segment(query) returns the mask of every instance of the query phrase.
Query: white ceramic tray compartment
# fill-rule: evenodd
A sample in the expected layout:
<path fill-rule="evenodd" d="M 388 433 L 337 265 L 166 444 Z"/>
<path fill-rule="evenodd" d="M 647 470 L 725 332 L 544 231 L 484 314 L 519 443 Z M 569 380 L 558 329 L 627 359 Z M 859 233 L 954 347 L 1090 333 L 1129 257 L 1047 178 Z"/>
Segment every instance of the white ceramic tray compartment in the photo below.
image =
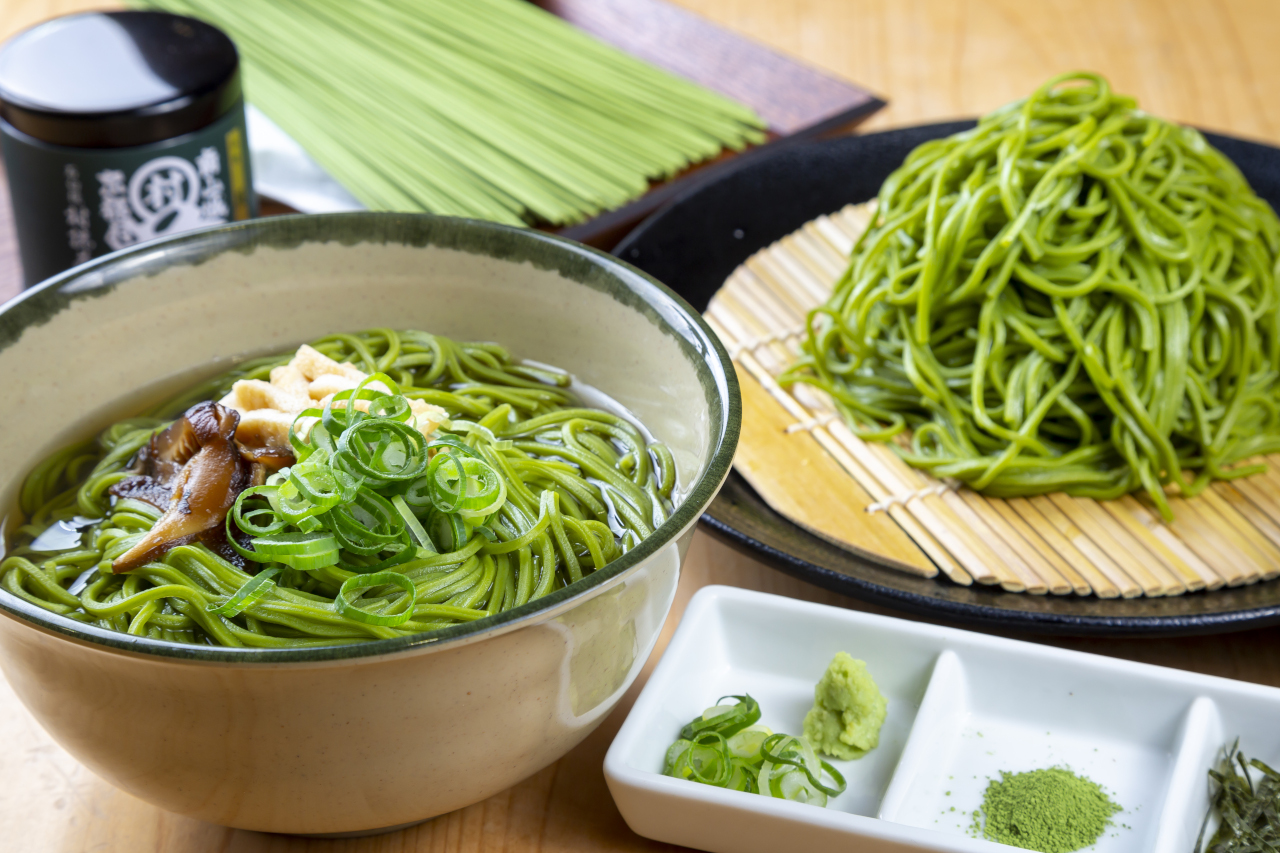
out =
<path fill-rule="evenodd" d="M 1144 683 L 1135 691 L 1132 675 L 1098 667 L 1094 660 L 1069 654 L 1045 656 L 1046 648 L 1025 648 L 945 650 L 934 687 L 939 689 L 939 702 L 930 702 L 918 721 L 909 747 L 897 769 L 879 815 L 885 820 L 964 835 L 989 781 L 1006 771 L 1014 773 L 1062 765 L 1099 783 L 1126 810 L 1115 819 L 1126 826 L 1104 835 L 1094 849 L 1102 853 L 1152 849 L 1159 812 L 1184 734 L 1192 701 L 1176 684 Z"/>
<path fill-rule="evenodd" d="M 720 853 L 746 853 L 857 841 L 863 851 L 983 851 L 1001 847 L 969 836 L 968 829 L 987 783 L 1002 770 L 1015 772 L 1062 764 L 1101 783 L 1124 809 L 1096 851 L 1189 851 L 1208 804 L 1205 770 L 1225 740 L 1238 734 L 1247 753 L 1268 760 L 1280 756 L 1280 690 L 807 603 L 725 587 L 709 587 L 696 595 L 667 651 L 611 747 L 605 762 L 606 779 L 625 820 L 640 835 Z M 822 809 L 661 777 L 664 752 L 683 724 L 725 694 L 748 692 L 760 701 L 766 726 L 798 734 L 817 679 L 838 650 L 862 659 L 888 699 L 889 713 L 878 748 L 862 760 L 836 763 L 848 780 L 848 791 Z"/>

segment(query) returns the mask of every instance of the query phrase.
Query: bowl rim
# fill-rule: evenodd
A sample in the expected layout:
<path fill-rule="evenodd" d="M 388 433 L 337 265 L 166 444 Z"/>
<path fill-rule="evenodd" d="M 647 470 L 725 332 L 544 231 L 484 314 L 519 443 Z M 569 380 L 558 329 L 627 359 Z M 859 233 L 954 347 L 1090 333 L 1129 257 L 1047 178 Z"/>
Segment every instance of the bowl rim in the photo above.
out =
<path fill-rule="evenodd" d="M 72 268 L 37 284 L 0 306 L 0 333 L 17 332 L 60 311 L 56 308 L 16 327 L 7 322 L 17 307 L 62 296 L 73 298 L 178 265 L 199 263 L 229 251 L 252 250 L 262 245 L 256 237 L 274 232 L 302 231 L 293 247 L 315 242 L 372 243 L 375 239 L 362 235 L 351 241 L 343 224 L 382 223 L 382 244 L 415 245 L 397 238 L 398 232 L 426 235 L 419 245 L 486 253 L 440 243 L 435 231 L 496 235 L 502 245 L 546 246 L 564 260 L 576 259 L 609 274 L 609 281 L 656 311 L 659 323 L 679 340 L 700 374 L 706 371 L 720 401 L 719 424 L 713 423 L 712 444 L 704 469 L 670 517 L 626 554 L 580 580 L 524 605 L 474 621 L 396 638 L 297 649 L 243 648 L 191 645 L 134 636 L 77 622 L 46 610 L 0 588 L 0 615 L 35 629 L 111 652 L 133 653 L 183 663 L 320 664 L 407 652 L 454 648 L 548 620 L 599 593 L 673 541 L 699 519 L 729 473 L 739 435 L 741 404 L 736 374 L 726 349 L 699 313 L 671 288 L 644 272 L 607 253 L 549 233 L 481 220 L 421 213 L 356 211 L 325 214 L 289 214 L 211 226 L 130 246 Z M 564 265 L 546 267 L 583 286 L 591 286 L 568 276 Z M 490 258 L 516 263 L 521 262 L 489 253 Z M 683 327 L 671 321 L 681 317 Z"/>

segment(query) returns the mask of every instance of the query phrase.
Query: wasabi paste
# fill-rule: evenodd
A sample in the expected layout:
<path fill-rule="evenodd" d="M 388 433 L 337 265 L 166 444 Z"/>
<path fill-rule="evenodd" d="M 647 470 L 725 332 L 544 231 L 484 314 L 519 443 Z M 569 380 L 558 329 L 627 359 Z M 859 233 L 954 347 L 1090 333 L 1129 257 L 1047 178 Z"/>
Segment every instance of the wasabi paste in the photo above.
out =
<path fill-rule="evenodd" d="M 818 752 L 845 760 L 860 758 L 879 744 L 879 731 L 887 715 L 887 702 L 868 672 L 865 662 L 853 658 L 845 652 L 838 652 L 815 688 L 815 703 L 804 719 L 803 728 L 804 737 Z"/>

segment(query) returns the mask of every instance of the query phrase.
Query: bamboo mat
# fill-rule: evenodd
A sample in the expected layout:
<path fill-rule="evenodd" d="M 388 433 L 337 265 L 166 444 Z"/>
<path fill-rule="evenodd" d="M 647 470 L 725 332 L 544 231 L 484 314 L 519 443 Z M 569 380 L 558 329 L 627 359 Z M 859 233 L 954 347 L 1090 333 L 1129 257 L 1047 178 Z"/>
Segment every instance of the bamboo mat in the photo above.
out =
<path fill-rule="evenodd" d="M 860 441 L 836 414 L 825 394 L 801 383 L 784 390 L 775 380 L 799 351 L 806 311 L 824 302 L 845 267 L 853 242 L 874 214 L 874 202 L 823 216 L 752 256 L 732 274 L 710 303 L 706 317 L 735 360 L 743 390 L 743 428 L 735 466 L 774 510 L 818 536 L 859 555 L 926 578 L 940 571 L 957 584 L 996 584 L 1010 592 L 1128 598 L 1166 596 L 1251 584 L 1280 576 L 1280 456 L 1267 457 L 1268 472 L 1244 479 L 1216 483 L 1194 498 L 1170 497 L 1176 521 L 1166 525 L 1153 507 L 1132 494 L 1110 502 L 1060 494 L 1008 499 L 988 498 L 908 466 L 886 444 Z"/>

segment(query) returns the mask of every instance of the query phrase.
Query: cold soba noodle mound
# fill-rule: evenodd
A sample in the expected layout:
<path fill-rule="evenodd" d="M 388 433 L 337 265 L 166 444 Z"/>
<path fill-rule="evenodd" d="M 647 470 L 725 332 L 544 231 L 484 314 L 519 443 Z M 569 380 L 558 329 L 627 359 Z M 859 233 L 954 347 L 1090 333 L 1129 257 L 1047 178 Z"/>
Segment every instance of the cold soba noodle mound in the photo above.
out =
<path fill-rule="evenodd" d="M 975 129 L 919 146 L 881 187 L 875 221 L 853 248 L 851 264 L 826 304 L 811 314 L 804 355 L 783 380 L 808 382 L 828 392 L 848 423 L 866 437 L 883 440 L 913 430 L 907 462 L 999 498 L 1059 491 L 1101 499 L 1143 489 L 1170 520 L 1165 485 L 1194 496 L 1213 480 L 1255 473 L 1259 466 L 1230 467 L 1252 456 L 1280 450 L 1280 221 L 1228 160 L 1196 131 L 1145 114 L 1096 74 L 1071 74 L 1052 80 L 1032 95 L 983 117 Z"/>
<path fill-rule="evenodd" d="M 633 547 L 667 518 L 676 474 L 670 452 L 618 413 L 580 405 L 564 372 L 516 362 L 496 344 L 459 343 L 418 331 L 377 330 L 355 335 L 331 335 L 288 355 L 252 361 L 164 406 L 158 416 L 114 423 L 94 441 L 59 452 L 36 467 L 22 489 L 19 510 L 28 521 L 14 531 L 8 556 L 0 565 L 0 586 L 12 594 L 67 618 L 131 634 L 184 643 L 289 648 L 388 638 L 470 621 L 524 604 L 595 571 Z"/>

